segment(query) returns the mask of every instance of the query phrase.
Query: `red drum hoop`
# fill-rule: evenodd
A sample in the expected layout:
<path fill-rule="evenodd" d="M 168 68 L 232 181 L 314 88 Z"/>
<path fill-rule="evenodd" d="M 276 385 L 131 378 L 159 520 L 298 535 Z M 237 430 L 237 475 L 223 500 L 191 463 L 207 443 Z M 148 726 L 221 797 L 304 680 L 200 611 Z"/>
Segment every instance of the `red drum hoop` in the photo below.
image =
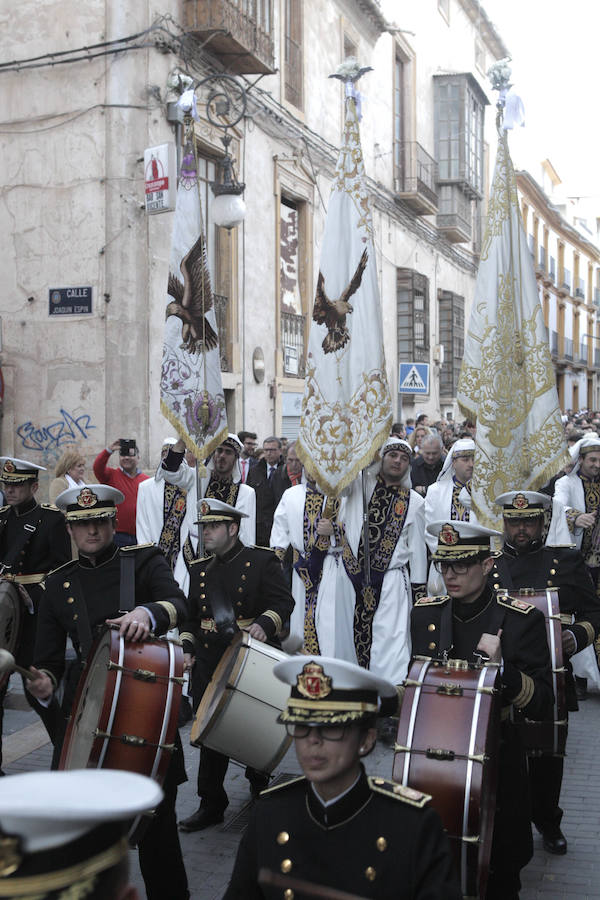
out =
<path fill-rule="evenodd" d="M 277 721 L 277 717 L 286 705 L 290 688 L 274 676 L 272 671 L 276 662 L 289 657 L 284 651 L 252 638 L 244 631 L 236 635 L 219 662 L 198 708 L 191 732 L 191 744 L 198 747 L 205 746 L 223 754 L 242 764 L 270 774 L 283 757 L 291 742 L 284 725 Z"/>
<path fill-rule="evenodd" d="M 554 696 L 553 721 L 535 721 L 523 717 L 515 718 L 515 726 L 518 730 L 527 751 L 531 755 L 549 754 L 559 756 L 565 756 L 568 725 L 568 715 L 566 699 L 565 674 L 562 646 L 562 632 L 558 590 L 554 589 L 536 590 L 522 587 L 518 592 L 507 592 L 509 596 L 516 595 L 520 600 L 524 597 L 544 615 L 551 661 L 552 681 Z"/>
<path fill-rule="evenodd" d="M 8 651 L 16 657 L 20 642 L 23 619 L 23 603 L 15 585 L 4 579 L 0 579 L 0 648 Z M 0 678 L 0 689 L 4 686 L 12 673 L 8 670 Z"/>
<path fill-rule="evenodd" d="M 501 700 L 498 666 L 490 664 L 475 667 L 461 660 L 450 660 L 446 663 L 426 657 L 417 657 L 412 663 L 406 680 L 393 766 L 393 780 L 432 795 L 431 805 L 437 810 L 450 839 L 464 896 L 484 898 L 489 869 L 495 809 Z"/>
<path fill-rule="evenodd" d="M 105 626 L 91 649 L 85 669 L 80 679 L 62 750 L 59 769 L 88 768 L 120 769 L 147 775 L 162 785 L 169 765 L 176 735 L 183 680 L 183 652 L 180 645 L 166 638 L 152 638 L 143 642 L 126 641 L 119 633 L 119 625 Z"/>

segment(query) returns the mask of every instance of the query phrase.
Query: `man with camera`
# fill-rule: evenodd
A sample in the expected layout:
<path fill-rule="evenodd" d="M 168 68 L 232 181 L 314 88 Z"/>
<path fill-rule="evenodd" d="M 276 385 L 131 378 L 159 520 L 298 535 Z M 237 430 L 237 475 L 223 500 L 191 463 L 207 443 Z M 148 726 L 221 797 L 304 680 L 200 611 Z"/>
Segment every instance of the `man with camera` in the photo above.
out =
<path fill-rule="evenodd" d="M 130 546 L 136 544 L 136 518 L 137 494 L 140 483 L 148 478 L 139 468 L 139 450 L 134 439 L 116 439 L 95 458 L 93 465 L 94 474 L 99 483 L 108 485 L 122 492 L 125 499 L 117 507 L 117 517 L 114 541 L 117 546 Z M 108 466 L 109 455 L 119 450 L 119 468 L 113 468 Z"/>

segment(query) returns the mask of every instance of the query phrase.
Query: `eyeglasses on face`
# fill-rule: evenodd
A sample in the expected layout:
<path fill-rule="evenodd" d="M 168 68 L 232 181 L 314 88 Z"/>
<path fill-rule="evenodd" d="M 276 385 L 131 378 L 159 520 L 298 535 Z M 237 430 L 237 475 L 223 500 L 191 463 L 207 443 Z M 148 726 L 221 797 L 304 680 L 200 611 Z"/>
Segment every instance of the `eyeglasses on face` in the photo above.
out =
<path fill-rule="evenodd" d="M 467 562 L 459 561 L 449 562 L 436 560 L 434 563 L 435 568 L 438 573 L 445 575 L 450 569 L 457 575 L 465 575 L 470 566 Z"/>
<path fill-rule="evenodd" d="M 302 739 L 306 738 L 310 735 L 317 735 L 321 740 L 328 741 L 340 741 L 344 738 L 347 728 L 347 724 L 337 725 L 322 725 L 318 726 L 293 723 L 286 723 L 286 730 L 289 736 Z"/>

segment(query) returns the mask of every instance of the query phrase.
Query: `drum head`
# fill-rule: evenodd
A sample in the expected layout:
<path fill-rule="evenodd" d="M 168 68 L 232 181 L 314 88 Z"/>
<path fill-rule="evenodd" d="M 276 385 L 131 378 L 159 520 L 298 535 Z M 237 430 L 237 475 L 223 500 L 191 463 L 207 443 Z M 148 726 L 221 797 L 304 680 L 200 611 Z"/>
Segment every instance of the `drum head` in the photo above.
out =
<path fill-rule="evenodd" d="M 14 654 L 18 646 L 22 608 L 21 600 L 14 585 L 1 579 L 0 584 L 0 647 Z"/>
<path fill-rule="evenodd" d="M 103 707 L 107 682 L 111 648 L 111 631 L 106 631 L 102 637 L 84 675 L 85 680 L 77 708 L 72 712 L 73 718 L 70 742 L 62 768 L 69 769 L 84 768 L 88 766 L 93 745 L 96 738 L 95 734 Z"/>

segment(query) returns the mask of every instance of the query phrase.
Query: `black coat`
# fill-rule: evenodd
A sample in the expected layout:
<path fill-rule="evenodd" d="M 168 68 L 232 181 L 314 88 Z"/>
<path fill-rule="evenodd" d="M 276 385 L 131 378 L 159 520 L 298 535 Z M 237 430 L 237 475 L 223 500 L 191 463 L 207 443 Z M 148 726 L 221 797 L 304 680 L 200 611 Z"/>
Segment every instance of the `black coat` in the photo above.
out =
<path fill-rule="evenodd" d="M 399 786 L 378 778 L 367 778 L 363 771 L 357 784 L 339 801 L 324 808 L 305 778 L 300 778 L 263 792 L 251 815 L 249 824 L 240 844 L 234 869 L 224 900 L 274 900 L 283 896 L 285 888 L 259 887 L 257 882 L 258 870 L 264 867 L 278 874 L 289 871 L 291 877 L 370 898 L 402 900 L 460 900 L 461 894 L 447 840 L 437 813 L 431 808 L 417 806 L 406 799 Z"/>
<path fill-rule="evenodd" d="M 413 489 L 420 486 L 427 488 L 435 483 L 444 463 L 443 453 L 438 462 L 431 466 L 425 463 L 424 458 L 418 455 L 411 460 L 411 480 Z"/>
<path fill-rule="evenodd" d="M 267 477 L 267 465 L 265 459 L 260 459 L 249 469 L 247 477 L 246 484 L 255 490 L 256 498 L 256 544 L 261 547 L 269 547 L 274 513 L 277 503 L 274 481 L 280 471 L 284 466 L 280 463 L 273 475 L 270 483 Z"/>
<path fill-rule="evenodd" d="M 270 642 L 276 642 L 289 620 L 294 604 L 290 591 L 285 581 L 279 559 L 273 551 L 255 547 L 247 547 L 238 540 L 232 549 L 222 557 L 212 556 L 194 561 L 190 567 L 189 616 L 181 625 L 180 634 L 185 652 L 195 655 L 196 660 L 192 680 L 194 700 L 199 700 L 218 662 L 231 640 L 232 633 L 224 634 L 217 631 L 211 597 L 217 591 L 229 608 L 230 615 L 235 621 L 252 620 L 262 627 Z"/>

